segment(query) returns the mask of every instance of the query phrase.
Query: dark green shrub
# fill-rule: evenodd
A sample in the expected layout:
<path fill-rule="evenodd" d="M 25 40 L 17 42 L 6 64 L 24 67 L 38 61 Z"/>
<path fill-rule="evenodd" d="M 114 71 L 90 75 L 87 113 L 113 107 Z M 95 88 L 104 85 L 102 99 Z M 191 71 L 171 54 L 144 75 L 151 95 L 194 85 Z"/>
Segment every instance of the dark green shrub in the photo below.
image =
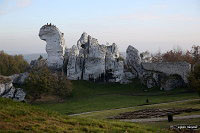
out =
<path fill-rule="evenodd" d="M 190 87 L 194 89 L 196 89 L 199 94 L 200 97 L 200 64 L 197 64 L 194 68 L 194 70 L 190 73 L 188 78 Z"/>
<path fill-rule="evenodd" d="M 0 51 L 0 75 L 9 76 L 11 75 L 25 72 L 29 66 L 29 65 L 24 59 L 22 55 L 18 55 L 12 56 L 7 54 L 2 51 Z"/>
<path fill-rule="evenodd" d="M 41 98 L 41 96 L 46 95 L 54 95 L 58 96 L 63 99 L 70 95 L 72 90 L 71 82 L 63 75 L 58 73 L 53 73 L 45 66 L 43 67 L 35 68 L 30 71 L 30 74 L 28 78 L 26 79 L 24 87 L 27 93 L 28 97 L 31 101 L 32 102 L 36 100 Z"/>

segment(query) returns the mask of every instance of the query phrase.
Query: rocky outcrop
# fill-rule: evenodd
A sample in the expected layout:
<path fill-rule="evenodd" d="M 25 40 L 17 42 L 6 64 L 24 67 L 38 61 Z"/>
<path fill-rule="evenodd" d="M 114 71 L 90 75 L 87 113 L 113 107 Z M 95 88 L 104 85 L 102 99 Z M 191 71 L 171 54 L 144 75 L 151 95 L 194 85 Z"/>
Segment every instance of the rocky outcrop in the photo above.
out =
<path fill-rule="evenodd" d="M 15 74 L 11 76 L 10 77 L 12 81 L 13 84 L 22 85 L 23 85 L 26 79 L 28 78 L 29 74 L 28 72 L 24 72 L 26 73 Z"/>
<path fill-rule="evenodd" d="M 65 45 L 64 34 L 55 26 L 50 24 L 49 26 L 48 24 L 41 27 L 39 34 L 40 39 L 46 41 L 46 51 L 48 55 L 48 60 L 47 58 L 48 65 L 50 68 L 57 69 L 61 69 L 63 65 L 65 50 Z"/>
<path fill-rule="evenodd" d="M 52 68 L 60 69 L 62 68 L 67 76 L 69 80 L 88 80 L 98 82 L 109 82 L 130 83 L 133 78 L 139 78 L 143 84 L 149 88 L 156 87 L 160 87 L 161 89 L 168 90 L 181 86 L 185 83 L 187 83 L 187 76 L 191 68 L 190 64 L 183 62 L 169 63 L 165 62 L 159 63 L 151 63 L 151 56 L 149 52 L 140 53 L 137 49 L 130 45 L 126 51 L 126 59 L 121 58 L 119 52 L 117 45 L 114 43 L 111 45 L 103 45 L 99 44 L 98 40 L 92 37 L 84 32 L 81 36 L 76 45 L 75 45 L 68 49 L 65 48 L 64 41 L 63 33 L 60 32 L 56 26 L 50 25 L 44 25 L 40 30 L 39 36 L 43 40 L 47 42 L 46 50 L 48 54 L 47 65 Z M 37 64 L 37 62 L 33 62 L 33 64 Z"/>
<path fill-rule="evenodd" d="M 131 71 L 133 73 L 136 75 L 138 76 L 136 77 L 141 77 L 141 76 L 143 72 L 143 70 L 141 66 L 141 60 L 140 55 L 138 50 L 133 47 L 134 46 L 129 45 L 126 51 L 126 60 L 127 66 Z"/>
<path fill-rule="evenodd" d="M 171 90 L 172 90 L 172 89 L 181 87 L 185 86 L 185 83 L 181 77 L 182 76 L 176 75 L 170 75 L 172 76 L 167 76 L 166 78 L 161 81 L 161 85 L 160 89 L 163 90 L 168 90 L 166 91 Z"/>
<path fill-rule="evenodd" d="M 99 44 L 97 39 L 93 38 L 89 35 L 87 33 L 83 33 L 77 43 L 77 45 L 72 46 L 72 48 L 67 50 L 65 59 L 66 63 L 66 69 L 67 77 L 72 80 L 76 80 L 80 79 L 85 80 L 99 81 L 106 82 L 120 82 L 122 79 L 124 75 L 124 65 L 123 61 L 119 60 L 119 53 L 118 48 L 116 44 L 113 44 L 109 46 Z"/>
<path fill-rule="evenodd" d="M 30 68 L 33 69 L 41 68 L 42 67 L 46 67 L 47 65 L 47 60 L 42 57 L 39 58 L 35 60 L 32 60 L 30 64 Z"/>
<path fill-rule="evenodd" d="M 0 95 L 2 95 L 6 92 L 9 91 L 10 87 L 11 89 L 13 85 L 12 82 L 12 81 L 9 77 L 3 76 L 0 75 Z"/>
<path fill-rule="evenodd" d="M 163 62 L 159 63 L 142 63 L 143 70 L 144 69 L 150 71 L 165 73 L 167 75 L 180 75 L 182 79 L 183 79 L 185 83 L 188 83 L 187 78 L 188 73 L 191 71 L 191 65 L 189 63 L 185 62 Z"/>
<path fill-rule="evenodd" d="M 19 88 L 15 88 L 13 85 L 13 80 L 9 77 L 4 76 L 0 76 L 0 97 L 8 98 L 18 101 L 24 101 L 25 99 L 26 93 L 22 90 L 24 89 Z"/>
<path fill-rule="evenodd" d="M 187 77 L 188 74 L 191 70 L 191 66 L 189 63 L 183 62 L 177 62 L 173 63 L 167 62 L 153 63 L 141 62 L 141 58 L 140 57 L 141 55 L 138 50 L 131 46 L 130 45 L 127 49 L 126 54 L 127 54 L 126 59 L 126 63 L 127 69 L 131 71 L 134 75 L 138 75 L 137 76 L 143 84 L 147 86 L 147 88 L 159 87 L 163 90 L 169 90 L 180 87 L 184 86 L 187 82 L 188 84 Z"/>

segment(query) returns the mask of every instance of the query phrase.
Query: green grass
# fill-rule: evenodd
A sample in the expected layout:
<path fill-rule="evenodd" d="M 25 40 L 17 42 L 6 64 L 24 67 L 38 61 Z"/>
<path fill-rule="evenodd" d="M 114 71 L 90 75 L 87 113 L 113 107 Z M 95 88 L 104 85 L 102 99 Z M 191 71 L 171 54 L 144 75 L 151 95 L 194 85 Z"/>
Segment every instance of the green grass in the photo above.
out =
<path fill-rule="evenodd" d="M 78 117 L 81 117 L 85 118 L 102 119 L 106 119 L 111 116 L 115 116 L 120 114 L 121 113 L 134 111 L 144 109 L 157 108 L 161 109 L 178 108 L 191 108 L 200 109 L 200 99 L 198 100 L 194 100 L 178 103 L 168 103 L 160 105 L 141 106 L 136 107 L 132 108 L 128 108 L 116 110 L 106 110 L 98 112 L 95 112 L 87 114 L 83 114 Z M 191 115 L 195 115 L 198 114 L 199 116 L 200 112 L 199 110 L 198 112 L 185 113 L 178 115 L 175 116 Z"/>
<path fill-rule="evenodd" d="M 154 128 L 158 128 L 167 129 L 171 126 L 176 125 L 200 125 L 200 123 L 199 118 L 194 118 L 196 119 L 187 119 L 183 120 L 185 119 L 181 120 L 175 120 L 172 122 L 163 121 L 159 122 L 153 122 L 149 123 L 148 121 L 148 123 L 146 122 L 142 123 L 143 125 L 150 126 Z"/>
<path fill-rule="evenodd" d="M 150 102 L 150 104 L 166 102 L 173 101 L 181 100 L 198 98 L 198 94 L 194 92 L 192 93 L 185 93 L 186 89 L 176 89 L 172 91 L 167 92 L 161 91 L 157 88 L 152 89 L 146 92 L 142 91 L 147 89 L 147 88 L 140 84 L 136 79 L 133 83 L 126 85 L 122 85 L 115 83 L 103 84 L 99 84 L 86 81 L 73 81 L 73 86 L 74 88 L 72 97 L 71 97 L 67 99 L 62 103 L 51 102 L 47 103 L 37 103 L 36 105 L 44 108 L 59 112 L 59 113 L 66 114 L 72 114 L 91 111 L 104 110 L 118 108 L 134 106 L 146 104 L 146 99 L 148 98 Z"/>
<path fill-rule="evenodd" d="M 191 108 L 200 109 L 200 99 L 196 99 L 196 100 L 187 101 L 178 103 L 170 103 L 159 105 L 142 106 L 138 107 L 124 109 L 114 110 L 108 110 L 86 114 L 79 115 L 78 117 L 87 118 L 97 119 L 101 119 L 103 120 L 108 118 L 109 117 L 118 115 L 121 113 L 134 111 L 144 109 L 157 108 L 161 109 L 178 108 Z M 177 120 L 175 119 L 174 121 L 169 123 L 168 121 L 154 122 L 146 122 L 140 123 L 140 124 L 148 126 L 148 127 L 165 129 L 169 129 L 170 126 L 175 125 L 200 125 L 200 121 L 199 118 L 195 118 L 191 119 L 187 119 Z M 197 115 L 200 115 L 200 111 L 198 111 L 197 112 L 183 113 L 175 116 Z M 74 116 L 75 118 L 78 116 Z"/>
<path fill-rule="evenodd" d="M 74 132 L 72 133 L 93 132 L 97 133 L 100 132 L 111 132 L 118 133 L 126 132 L 126 131 L 130 133 L 147 133 L 162 132 L 160 133 L 171 132 L 168 130 L 162 130 L 156 127 L 157 128 L 152 128 L 148 126 L 143 126 L 143 125 L 125 122 L 112 121 L 98 120 L 82 118 L 69 117 L 55 112 L 45 110 L 38 107 L 34 107 L 30 105 L 23 103 L 15 102 L 9 99 L 0 98 L 0 132 L 10 132 L 8 133 L 15 132 L 21 133 L 26 132 L 33 132 L 37 133 L 44 132 L 48 132 L 52 133 L 59 132 L 67 133 Z"/>

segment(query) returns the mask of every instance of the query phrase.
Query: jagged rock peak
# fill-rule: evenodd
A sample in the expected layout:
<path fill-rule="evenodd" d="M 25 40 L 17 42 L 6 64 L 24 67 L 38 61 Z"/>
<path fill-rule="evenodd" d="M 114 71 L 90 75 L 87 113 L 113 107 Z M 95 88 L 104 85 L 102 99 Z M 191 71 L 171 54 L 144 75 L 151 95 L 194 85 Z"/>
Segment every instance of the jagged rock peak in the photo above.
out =
<path fill-rule="evenodd" d="M 77 43 L 77 47 L 80 49 L 83 48 L 84 49 L 88 49 L 90 45 L 99 45 L 98 40 L 92 37 L 85 32 L 84 31 Z"/>
<path fill-rule="evenodd" d="M 64 59 L 65 49 L 65 45 L 64 34 L 55 26 L 50 24 L 49 26 L 48 24 L 43 26 L 42 26 L 39 32 L 39 35 L 40 39 L 46 41 L 46 51 L 48 55 L 48 60 L 47 58 L 48 66 L 54 69 L 58 69 L 62 68 Z"/>
<path fill-rule="evenodd" d="M 141 65 L 141 60 L 139 52 L 137 49 L 130 45 L 129 45 L 126 51 L 126 61 L 127 65 L 132 71 L 134 73 L 138 76 L 142 76 L 141 75 L 143 71 Z"/>

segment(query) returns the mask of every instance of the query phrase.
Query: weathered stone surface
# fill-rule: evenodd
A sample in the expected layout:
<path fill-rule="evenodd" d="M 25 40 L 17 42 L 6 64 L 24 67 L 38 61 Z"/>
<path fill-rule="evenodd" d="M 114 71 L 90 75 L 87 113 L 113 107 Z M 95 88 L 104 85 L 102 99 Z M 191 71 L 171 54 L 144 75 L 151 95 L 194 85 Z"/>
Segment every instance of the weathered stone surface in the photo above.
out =
<path fill-rule="evenodd" d="M 0 95 L 1 97 L 14 99 L 18 101 L 22 101 L 26 100 L 24 99 L 26 95 L 27 94 L 23 91 L 24 90 L 19 88 L 17 89 L 14 87 L 12 82 L 14 81 L 9 77 L 3 76 L 0 75 Z"/>
<path fill-rule="evenodd" d="M 142 63 L 142 66 L 145 70 L 157 72 L 161 72 L 166 74 L 169 75 L 174 75 L 176 74 L 181 76 L 185 83 L 188 83 L 187 78 L 188 73 L 191 71 L 191 65 L 189 63 L 183 62 L 163 62 L 161 63 Z"/>
<path fill-rule="evenodd" d="M 39 35 L 40 39 L 46 41 L 46 51 L 48 55 L 48 60 L 47 58 L 48 66 L 54 69 L 61 69 L 63 65 L 65 50 L 65 44 L 64 35 L 56 26 L 49 24 L 51 25 L 44 25 L 40 30 Z"/>
<path fill-rule="evenodd" d="M 42 58 L 40 60 L 40 58 L 36 60 L 32 60 L 30 64 L 31 69 L 35 69 L 47 66 L 47 60 Z"/>
<path fill-rule="evenodd" d="M 146 62 L 151 63 L 152 58 L 151 54 L 147 51 L 140 53 L 141 61 L 142 62 Z"/>
<path fill-rule="evenodd" d="M 137 76 L 141 81 L 143 84 L 147 86 L 147 88 L 157 87 L 161 87 L 161 89 L 166 90 L 170 90 L 179 87 L 184 86 L 184 83 L 188 83 L 187 78 L 188 74 L 191 70 L 191 66 L 189 63 L 183 62 L 177 62 L 173 63 L 168 62 L 152 63 L 146 63 L 149 61 L 143 60 L 142 64 L 141 61 L 140 56 L 143 56 L 141 57 L 146 58 L 144 53 L 144 55 L 139 54 L 138 50 L 131 46 L 129 46 L 127 50 L 126 63 L 126 69 L 130 70 L 133 74 L 137 74 Z M 179 78 L 171 78 L 175 76 L 179 76 Z"/>
<path fill-rule="evenodd" d="M 14 85 L 15 84 L 21 85 L 24 84 L 25 80 L 28 78 L 29 74 L 28 72 L 24 72 L 26 73 L 16 74 L 15 74 L 9 77 L 13 80 Z"/>
<path fill-rule="evenodd" d="M 26 93 L 22 90 L 24 89 L 18 88 L 16 90 L 15 96 L 13 98 L 14 100 L 19 101 L 24 101 L 25 99 Z"/>
<path fill-rule="evenodd" d="M 183 80 L 180 76 L 176 75 L 172 75 L 174 76 L 169 76 L 165 78 L 167 79 L 162 79 L 165 81 L 161 81 L 161 90 L 166 90 L 166 91 L 174 89 L 180 87 L 184 86 L 185 84 Z"/>
<path fill-rule="evenodd" d="M 82 71 L 81 67 L 82 65 L 82 61 L 80 57 L 78 57 L 79 55 L 79 51 L 78 47 L 74 45 L 70 50 L 69 48 L 68 56 L 67 54 L 66 59 L 67 63 L 65 67 L 67 67 L 66 74 L 67 72 L 67 77 L 71 80 L 76 80 L 81 79 L 81 75 Z"/>
<path fill-rule="evenodd" d="M 12 81 L 13 80 L 8 77 L 4 76 L 1 76 L 0 74 L 0 96 L 4 94 L 6 92 L 13 86 Z"/>
<path fill-rule="evenodd" d="M 2 96 L 2 97 L 7 98 L 11 98 L 11 100 L 14 96 L 16 89 L 13 87 L 11 87 L 9 91 Z"/>
<path fill-rule="evenodd" d="M 53 67 L 58 69 L 63 67 L 63 69 L 67 76 L 71 80 L 91 80 L 91 81 L 128 83 L 134 78 L 139 78 L 143 84 L 144 84 L 149 88 L 156 87 L 154 86 L 161 87 L 161 86 L 166 90 L 175 87 L 175 83 L 170 79 L 164 80 L 173 75 L 179 75 L 184 82 L 187 83 L 187 76 L 191 68 L 190 64 L 184 62 L 174 63 L 150 63 L 151 59 L 149 52 L 144 52 L 140 54 L 138 50 L 132 46 L 129 46 L 126 51 L 126 60 L 120 57 L 120 54 L 117 46 L 114 42 L 112 45 L 100 45 L 96 39 L 84 32 L 81 36 L 76 45 L 72 46 L 72 48 L 66 49 L 64 45 L 64 39 L 63 34 L 55 26 L 49 25 L 44 25 L 40 30 L 39 37 L 47 42 L 47 46 L 46 50 L 48 54 L 48 58 L 47 62 L 49 67 Z M 177 84 L 181 83 L 179 79 L 176 83 Z"/>
<path fill-rule="evenodd" d="M 143 72 L 143 70 L 141 66 L 141 60 L 140 55 L 138 50 L 133 47 L 134 46 L 129 45 L 126 51 L 126 61 L 127 65 L 131 70 L 133 73 L 135 72 L 138 78 L 139 77 L 140 77 Z"/>
<path fill-rule="evenodd" d="M 134 73 L 128 72 L 124 72 L 125 78 L 129 80 L 136 78 L 137 75 L 132 74 Z"/>
<path fill-rule="evenodd" d="M 95 81 L 110 82 L 118 82 L 123 78 L 124 74 L 124 62 L 119 60 L 119 53 L 117 45 L 113 43 L 112 45 L 108 46 L 99 44 L 97 39 L 91 37 L 91 36 L 84 32 L 81 36 L 77 43 L 77 46 L 74 46 L 66 52 L 66 55 L 65 60 L 66 58 L 67 77 L 72 80 L 76 80 L 78 79 Z"/>

